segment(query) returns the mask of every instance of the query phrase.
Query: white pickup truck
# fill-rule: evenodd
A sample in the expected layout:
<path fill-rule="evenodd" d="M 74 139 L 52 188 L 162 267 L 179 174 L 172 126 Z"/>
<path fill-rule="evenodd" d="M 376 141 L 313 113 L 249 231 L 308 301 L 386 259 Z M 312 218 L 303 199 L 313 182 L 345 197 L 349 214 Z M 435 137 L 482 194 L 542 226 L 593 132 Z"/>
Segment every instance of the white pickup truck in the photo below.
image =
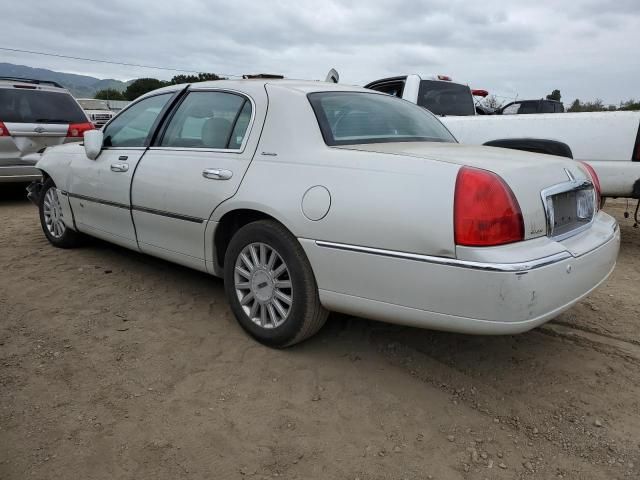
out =
<path fill-rule="evenodd" d="M 472 92 L 469 86 L 451 81 L 449 77 L 442 75 L 426 76 L 407 75 L 377 80 L 366 85 L 367 88 L 388 93 L 424 107 L 439 116 L 441 120 L 461 143 L 478 144 L 517 149 L 569 157 L 589 163 L 599 176 L 603 197 L 623 197 L 640 199 L 640 112 L 605 112 L 522 115 L 477 115 Z"/>

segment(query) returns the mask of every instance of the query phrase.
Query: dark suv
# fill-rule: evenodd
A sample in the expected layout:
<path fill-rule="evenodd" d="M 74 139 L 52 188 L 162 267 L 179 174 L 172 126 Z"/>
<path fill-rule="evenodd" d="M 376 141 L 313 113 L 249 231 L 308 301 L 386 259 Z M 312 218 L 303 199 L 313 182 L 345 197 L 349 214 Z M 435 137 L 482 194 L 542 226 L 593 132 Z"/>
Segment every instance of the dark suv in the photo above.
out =
<path fill-rule="evenodd" d="M 514 114 L 531 114 L 554 113 L 564 113 L 565 111 L 563 104 L 559 101 L 546 99 L 540 99 L 536 100 L 523 100 L 512 102 L 502 107 L 494 113 L 503 115 Z"/>
<path fill-rule="evenodd" d="M 84 131 L 94 128 L 79 104 L 68 91 L 56 82 L 30 79 L 7 77 L 0 77 L 0 182 L 28 182 L 40 177 L 39 172 L 34 166 L 46 147 L 64 143 L 82 140 Z"/>

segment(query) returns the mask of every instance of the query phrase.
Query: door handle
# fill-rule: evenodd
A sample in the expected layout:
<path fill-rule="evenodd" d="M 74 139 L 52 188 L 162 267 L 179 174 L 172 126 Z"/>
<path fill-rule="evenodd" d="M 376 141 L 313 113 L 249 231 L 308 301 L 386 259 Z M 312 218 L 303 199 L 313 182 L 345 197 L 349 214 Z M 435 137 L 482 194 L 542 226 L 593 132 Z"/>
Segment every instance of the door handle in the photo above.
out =
<path fill-rule="evenodd" d="M 227 180 L 231 178 L 233 174 L 230 170 L 221 169 L 215 168 L 208 168 L 203 171 L 202 174 L 204 178 L 210 179 L 223 180 Z"/>
<path fill-rule="evenodd" d="M 115 163 L 111 165 L 111 171 L 116 172 L 127 172 L 129 168 L 128 164 L 119 163 Z"/>

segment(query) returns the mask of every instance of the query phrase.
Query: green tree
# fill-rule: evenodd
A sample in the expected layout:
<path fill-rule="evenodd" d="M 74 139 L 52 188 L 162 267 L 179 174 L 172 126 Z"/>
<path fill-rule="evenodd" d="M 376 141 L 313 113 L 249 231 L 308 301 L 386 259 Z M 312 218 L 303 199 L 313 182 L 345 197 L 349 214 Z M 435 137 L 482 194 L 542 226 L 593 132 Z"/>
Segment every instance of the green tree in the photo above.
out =
<path fill-rule="evenodd" d="M 582 105 L 579 99 L 575 99 L 574 101 L 568 109 L 567 111 L 570 112 L 581 112 L 582 110 Z"/>
<path fill-rule="evenodd" d="M 640 101 L 634 99 L 630 99 L 630 100 L 623 102 L 621 102 L 619 110 L 640 110 Z"/>
<path fill-rule="evenodd" d="M 568 109 L 569 112 L 583 112 L 606 111 L 610 109 L 605 106 L 601 99 L 597 99 L 591 102 L 581 102 L 577 98 Z"/>
<path fill-rule="evenodd" d="M 556 89 L 554 89 L 551 94 L 550 94 L 545 97 L 549 100 L 561 101 L 561 94 L 560 90 Z"/>
<path fill-rule="evenodd" d="M 144 94 L 162 87 L 168 85 L 168 83 L 154 78 L 140 78 L 135 80 L 130 84 L 127 87 L 124 93 L 125 100 L 134 100 L 140 96 Z"/>
<path fill-rule="evenodd" d="M 121 91 L 109 88 L 107 89 L 100 90 L 95 93 L 94 98 L 104 100 L 125 100 L 125 99 Z"/>
<path fill-rule="evenodd" d="M 196 75 L 179 75 L 175 76 L 171 79 L 169 83 L 173 85 L 177 84 L 190 83 L 194 83 L 198 82 L 224 79 L 224 77 L 221 77 L 214 73 L 199 73 Z"/>

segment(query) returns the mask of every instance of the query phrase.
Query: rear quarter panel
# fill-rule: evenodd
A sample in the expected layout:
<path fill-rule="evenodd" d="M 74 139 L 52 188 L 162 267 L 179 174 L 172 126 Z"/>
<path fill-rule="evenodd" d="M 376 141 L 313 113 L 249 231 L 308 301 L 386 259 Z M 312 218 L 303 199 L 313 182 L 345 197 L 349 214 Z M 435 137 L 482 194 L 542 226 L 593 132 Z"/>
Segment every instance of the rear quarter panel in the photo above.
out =
<path fill-rule="evenodd" d="M 293 95 L 280 87 L 270 86 L 269 91 L 269 110 L 256 156 L 250 166 L 236 195 L 221 205 L 214 213 L 212 220 L 216 221 L 229 211 L 241 208 L 249 208 L 262 211 L 279 220 L 297 237 L 449 257 L 456 255 L 453 237 L 453 195 L 456 177 L 459 166 L 430 160 L 369 152 L 352 151 L 326 146 L 311 107 L 303 92 Z M 303 197 L 310 188 L 318 185 L 324 186 L 330 193 L 330 207 L 326 216 L 316 222 L 307 218 L 302 209 Z"/>

